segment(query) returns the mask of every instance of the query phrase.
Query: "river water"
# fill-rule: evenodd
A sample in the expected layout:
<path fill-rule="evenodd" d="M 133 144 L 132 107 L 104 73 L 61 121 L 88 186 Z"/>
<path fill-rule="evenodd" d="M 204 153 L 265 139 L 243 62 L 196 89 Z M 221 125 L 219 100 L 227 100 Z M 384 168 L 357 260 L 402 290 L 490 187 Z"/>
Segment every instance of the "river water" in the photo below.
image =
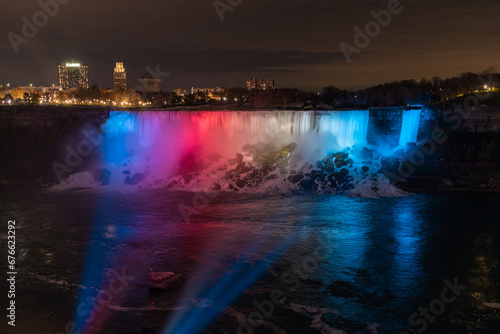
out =
<path fill-rule="evenodd" d="M 36 190 L 3 188 L 1 193 L 2 250 L 7 249 L 6 225 L 8 220 L 16 220 L 16 326 L 12 333 L 77 333 L 83 327 L 82 333 L 418 333 L 500 333 L 500 196 L 496 194 L 476 194 L 462 193 L 371 198 L 324 194 L 278 195 L 221 192 L 207 196 L 198 193 L 136 188 L 126 191 L 95 189 Z M 170 271 L 183 275 L 184 283 L 180 289 L 168 292 L 151 291 L 145 277 L 151 271 Z"/>

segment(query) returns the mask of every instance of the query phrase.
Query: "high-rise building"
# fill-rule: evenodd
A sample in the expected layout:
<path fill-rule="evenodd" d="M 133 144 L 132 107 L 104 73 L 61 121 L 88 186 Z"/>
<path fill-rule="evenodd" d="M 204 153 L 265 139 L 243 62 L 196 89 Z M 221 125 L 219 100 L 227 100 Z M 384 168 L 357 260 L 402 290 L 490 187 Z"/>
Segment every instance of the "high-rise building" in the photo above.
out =
<path fill-rule="evenodd" d="M 158 79 L 153 78 L 150 73 L 145 73 L 142 77 L 138 79 L 139 82 L 139 86 L 149 93 L 156 93 L 160 92 L 160 80 Z"/>
<path fill-rule="evenodd" d="M 114 89 L 117 90 L 125 90 L 127 87 L 127 83 L 126 72 L 122 62 L 116 62 L 116 66 L 114 70 Z"/>
<path fill-rule="evenodd" d="M 76 63 L 72 61 L 71 63 L 59 64 L 58 63 L 59 83 L 63 90 L 67 90 L 78 87 L 89 88 L 88 75 L 88 66 L 85 64 Z"/>
<path fill-rule="evenodd" d="M 247 88 L 249 91 L 254 90 L 274 90 L 275 88 L 275 84 L 274 80 L 265 79 L 263 80 L 258 80 L 254 77 L 248 80 L 247 81 Z"/>

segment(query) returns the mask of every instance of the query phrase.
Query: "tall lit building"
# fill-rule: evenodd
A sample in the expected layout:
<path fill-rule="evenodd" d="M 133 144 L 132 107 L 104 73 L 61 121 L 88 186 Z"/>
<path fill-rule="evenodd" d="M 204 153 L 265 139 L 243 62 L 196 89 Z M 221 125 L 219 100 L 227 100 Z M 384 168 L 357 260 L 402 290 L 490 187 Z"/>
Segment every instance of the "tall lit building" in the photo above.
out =
<path fill-rule="evenodd" d="M 160 80 L 152 77 L 150 73 L 145 73 L 142 77 L 138 79 L 139 83 L 139 86 L 147 92 L 150 93 L 156 93 L 160 92 Z"/>
<path fill-rule="evenodd" d="M 67 90 L 78 87 L 89 88 L 88 75 L 88 66 L 85 64 L 76 63 L 72 61 L 71 63 L 59 64 L 58 63 L 59 83 L 63 90 Z"/>
<path fill-rule="evenodd" d="M 122 62 L 116 62 L 116 66 L 114 70 L 114 89 L 117 90 L 125 90 L 127 87 L 127 83 L 126 72 Z"/>
<path fill-rule="evenodd" d="M 275 84 L 274 80 L 270 80 L 266 79 L 262 80 L 258 80 L 254 77 L 248 80 L 247 81 L 247 88 L 249 91 L 254 90 L 274 90 L 275 88 Z"/>

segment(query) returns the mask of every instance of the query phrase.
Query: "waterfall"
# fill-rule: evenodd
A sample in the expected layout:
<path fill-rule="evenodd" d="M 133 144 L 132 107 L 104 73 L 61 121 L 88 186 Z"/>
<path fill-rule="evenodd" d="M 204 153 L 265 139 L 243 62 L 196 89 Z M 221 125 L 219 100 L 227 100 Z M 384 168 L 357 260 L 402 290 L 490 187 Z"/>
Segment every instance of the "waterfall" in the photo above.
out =
<path fill-rule="evenodd" d="M 192 153 L 233 157 L 235 153 L 245 151 L 245 147 L 253 146 L 257 144 L 261 147 L 270 147 L 278 150 L 291 143 L 296 143 L 310 160 L 323 158 L 327 154 L 340 151 L 353 146 L 366 146 L 369 117 L 369 110 L 348 110 L 346 111 L 236 111 L 232 112 L 214 111 L 192 112 L 178 111 L 142 111 L 138 112 L 118 111 L 112 112 L 102 128 L 105 140 L 102 147 L 104 163 L 119 166 L 134 166 L 139 170 L 146 170 L 168 174 L 174 171 L 185 157 Z"/>
<path fill-rule="evenodd" d="M 399 146 L 404 146 L 408 143 L 417 141 L 417 137 L 418 133 L 420 117 L 421 113 L 421 109 L 412 109 L 403 111 L 402 124 L 399 143 Z"/>

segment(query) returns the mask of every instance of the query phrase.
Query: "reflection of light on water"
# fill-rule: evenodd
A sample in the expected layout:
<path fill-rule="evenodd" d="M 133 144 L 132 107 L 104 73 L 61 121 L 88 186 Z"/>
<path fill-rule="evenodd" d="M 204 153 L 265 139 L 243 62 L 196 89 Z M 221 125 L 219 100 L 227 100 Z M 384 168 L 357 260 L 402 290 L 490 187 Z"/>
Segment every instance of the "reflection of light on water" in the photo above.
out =
<path fill-rule="evenodd" d="M 173 313 L 166 325 L 163 334 L 192 334 L 200 332 L 208 326 L 219 314 L 265 273 L 274 262 L 299 241 L 298 234 L 295 224 L 304 224 L 303 215 L 295 216 L 292 209 L 278 198 L 274 200 L 270 199 L 266 209 L 267 215 L 262 216 L 262 220 L 257 220 L 252 228 L 251 235 L 242 234 L 238 222 L 232 222 L 229 227 L 236 230 L 241 235 L 232 235 L 229 239 L 237 244 L 237 249 L 233 249 L 236 258 L 223 273 L 211 266 L 206 267 L 202 264 L 196 271 L 201 274 L 184 291 L 179 305 L 177 305 L 178 311 Z M 215 240 L 209 240 L 205 246 L 205 254 L 212 252 L 227 254 L 228 246 L 219 244 L 226 239 L 222 237 Z M 283 223 L 282 229 L 277 233 L 254 232 L 260 227 L 265 226 L 269 223 L 274 224 Z M 190 309 L 191 301 L 197 299 L 207 300 L 212 303 L 211 309 Z M 238 206 L 238 211 L 253 210 L 251 205 Z M 309 206 L 313 211 L 314 207 Z M 286 212 L 282 210 L 288 208 Z M 243 221 L 242 226 L 246 225 Z"/>
<path fill-rule="evenodd" d="M 328 229 L 322 228 L 322 233 L 326 234 L 328 242 L 326 245 L 328 257 L 324 270 L 332 273 L 332 276 L 336 276 L 341 273 L 345 272 L 346 268 L 362 268 L 365 253 L 369 242 L 367 233 L 370 227 L 371 221 L 370 216 L 366 214 L 370 202 L 348 197 L 334 196 L 326 199 L 326 203 L 319 208 L 320 210 L 314 213 L 319 223 L 326 219 L 325 223 L 328 224 Z M 325 211 L 330 213 L 325 216 Z"/>
<path fill-rule="evenodd" d="M 396 242 L 395 246 L 394 269 L 394 275 L 395 279 L 398 283 L 401 292 L 406 293 L 411 286 L 416 282 L 417 276 L 421 271 L 421 264 L 419 261 L 419 256 L 423 250 L 422 249 L 421 231 L 422 227 L 422 218 L 420 217 L 416 203 L 417 199 L 413 197 L 403 199 L 391 209 L 394 217 L 394 226 L 393 231 Z"/>

